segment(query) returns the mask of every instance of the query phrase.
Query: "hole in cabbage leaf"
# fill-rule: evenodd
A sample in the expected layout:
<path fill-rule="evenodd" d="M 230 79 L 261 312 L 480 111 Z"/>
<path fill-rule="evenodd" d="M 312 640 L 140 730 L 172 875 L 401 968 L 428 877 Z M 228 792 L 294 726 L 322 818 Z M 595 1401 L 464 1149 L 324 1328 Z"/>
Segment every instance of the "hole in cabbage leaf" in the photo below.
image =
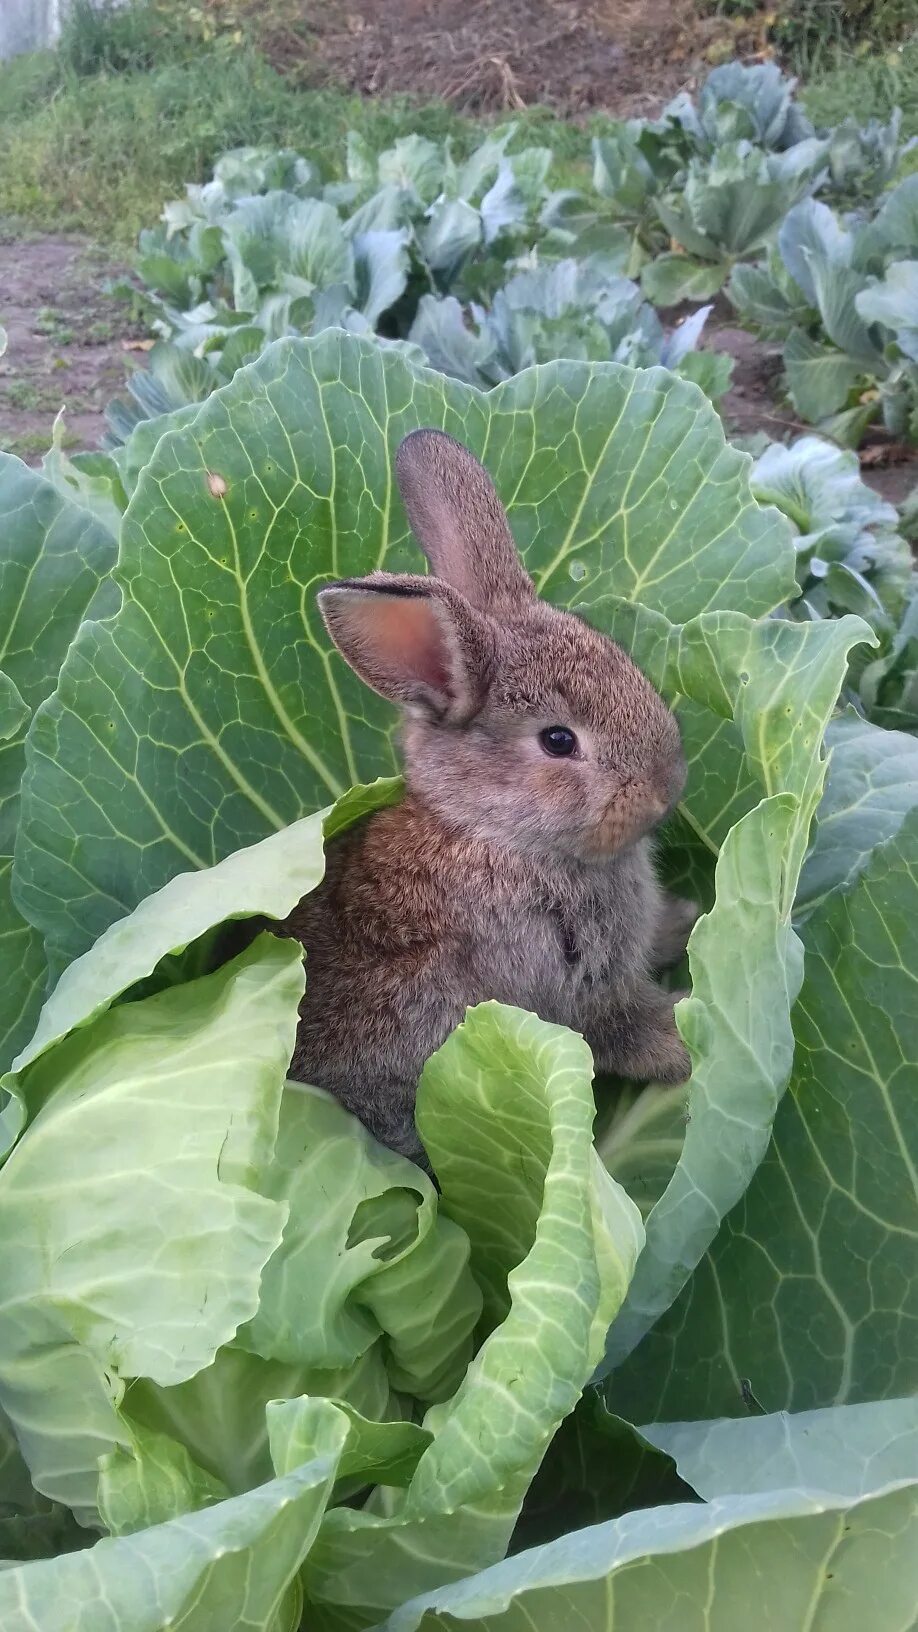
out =
<path fill-rule="evenodd" d="M 351 1248 L 367 1240 L 377 1240 L 373 1256 L 385 1262 L 397 1257 L 413 1245 L 418 1236 L 418 1215 L 421 1199 L 418 1192 L 404 1188 L 393 1188 L 378 1196 L 365 1198 L 356 1207 L 348 1233 L 347 1246 Z"/>

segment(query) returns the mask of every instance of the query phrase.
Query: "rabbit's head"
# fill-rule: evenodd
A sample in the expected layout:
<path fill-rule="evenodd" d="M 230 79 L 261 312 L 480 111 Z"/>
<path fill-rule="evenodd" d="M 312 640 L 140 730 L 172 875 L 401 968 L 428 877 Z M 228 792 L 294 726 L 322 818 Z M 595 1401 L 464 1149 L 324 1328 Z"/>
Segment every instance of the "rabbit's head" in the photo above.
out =
<path fill-rule="evenodd" d="M 324 587 L 317 598 L 329 633 L 345 660 L 366 683 L 405 711 L 404 750 L 408 786 L 448 826 L 519 852 L 586 861 L 601 860 L 645 835 L 664 818 L 682 793 L 686 771 L 677 723 L 655 689 L 621 648 L 577 617 L 540 601 L 518 555 L 503 508 L 487 473 L 466 448 L 441 431 L 419 430 L 403 440 L 396 461 L 397 479 L 411 525 L 432 568 L 432 576 L 377 574 Z"/>

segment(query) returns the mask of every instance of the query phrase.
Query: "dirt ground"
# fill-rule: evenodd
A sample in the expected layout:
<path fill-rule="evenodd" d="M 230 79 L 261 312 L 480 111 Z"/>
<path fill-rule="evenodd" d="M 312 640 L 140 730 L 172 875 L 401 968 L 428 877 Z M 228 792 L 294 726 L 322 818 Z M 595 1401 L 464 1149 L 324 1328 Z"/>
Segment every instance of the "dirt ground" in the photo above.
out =
<path fill-rule="evenodd" d="M 105 291 L 105 283 L 124 275 L 126 268 L 111 263 L 89 244 L 70 236 L 36 236 L 17 243 L 0 241 L 0 319 L 8 332 L 8 350 L 0 360 L 0 448 L 37 465 L 50 445 L 53 421 L 60 408 L 65 407 L 64 442 L 69 449 L 97 448 L 105 432 L 104 407 L 123 388 L 128 372 L 142 360 L 142 330 L 132 323 L 129 307 Z M 704 344 L 734 356 L 734 384 L 724 404 L 728 432 L 744 436 L 762 430 L 776 440 L 808 431 L 780 399 L 780 347 L 763 343 L 734 325 L 727 302 L 717 301 Z M 900 502 L 918 482 L 918 450 L 892 445 L 881 433 L 861 450 L 864 477 L 891 502 Z"/>
<path fill-rule="evenodd" d="M 781 397 L 781 345 L 764 342 L 737 327 L 727 301 L 719 298 L 706 329 L 705 345 L 713 350 L 726 352 L 734 358 L 732 386 L 721 405 L 728 434 L 740 438 L 762 431 L 775 440 L 786 440 L 813 433 L 813 428 L 795 418 L 793 410 Z M 886 500 L 898 506 L 918 483 L 918 449 L 895 442 L 881 428 L 871 429 L 859 451 L 863 478 Z"/>
<path fill-rule="evenodd" d="M 715 5 L 702 17 L 696 0 L 330 0 L 319 12 L 305 0 L 287 0 L 280 23 L 267 23 L 259 30 L 261 44 L 275 64 L 304 83 L 338 85 L 365 95 L 403 93 L 422 99 L 443 99 L 470 114 L 508 111 L 539 103 L 571 116 L 599 108 L 621 115 L 649 114 L 696 77 L 703 68 L 739 50 L 752 55 L 764 45 L 762 16 L 731 21 L 719 15 Z"/>
<path fill-rule="evenodd" d="M 126 307 L 104 291 L 104 282 L 124 272 L 89 244 L 69 236 L 38 236 L 16 241 L 0 240 L 0 323 L 7 329 L 8 347 L 0 362 L 0 447 L 36 464 L 50 444 L 52 422 L 61 406 L 65 407 L 65 445 L 72 448 L 94 448 L 104 432 L 103 407 L 124 385 L 134 336 Z"/>

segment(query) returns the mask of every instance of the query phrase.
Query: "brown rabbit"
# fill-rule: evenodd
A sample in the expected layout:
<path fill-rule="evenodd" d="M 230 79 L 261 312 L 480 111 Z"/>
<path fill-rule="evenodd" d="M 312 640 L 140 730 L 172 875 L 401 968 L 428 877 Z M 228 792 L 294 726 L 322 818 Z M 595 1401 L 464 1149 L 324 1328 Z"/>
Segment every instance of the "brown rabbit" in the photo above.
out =
<path fill-rule="evenodd" d="M 683 789 L 686 771 L 676 720 L 625 651 L 576 617 L 539 601 L 516 551 L 504 511 L 487 473 L 464 447 L 442 432 L 420 429 L 401 443 L 395 470 L 410 522 L 434 576 L 374 574 L 321 589 L 317 599 L 330 636 L 347 663 L 375 691 L 402 706 L 407 795 L 401 805 L 375 814 L 331 844 L 324 883 L 301 902 L 281 929 L 307 947 L 307 984 L 291 1070 L 293 1077 L 330 1090 L 383 1142 L 410 1155 L 420 1153 L 413 1117 L 417 1081 L 424 1063 L 474 1003 L 494 998 L 583 1032 L 600 1071 L 638 1080 L 678 1082 L 690 1075 L 690 1059 L 673 1023 L 673 997 L 654 982 L 651 972 L 679 960 L 696 915 L 692 904 L 666 896 L 655 879 L 647 834 L 669 813 Z"/>

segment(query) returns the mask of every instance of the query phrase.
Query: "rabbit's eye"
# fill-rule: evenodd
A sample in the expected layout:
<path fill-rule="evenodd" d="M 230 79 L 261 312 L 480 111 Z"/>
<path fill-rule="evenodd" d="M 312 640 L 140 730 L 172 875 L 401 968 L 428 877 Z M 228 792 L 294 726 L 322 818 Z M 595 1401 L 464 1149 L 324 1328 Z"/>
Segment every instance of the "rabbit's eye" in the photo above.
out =
<path fill-rule="evenodd" d="M 546 728 L 539 733 L 539 741 L 544 751 L 552 757 L 570 757 L 576 752 L 578 745 L 576 735 L 569 729 L 562 726 L 555 725 Z"/>

